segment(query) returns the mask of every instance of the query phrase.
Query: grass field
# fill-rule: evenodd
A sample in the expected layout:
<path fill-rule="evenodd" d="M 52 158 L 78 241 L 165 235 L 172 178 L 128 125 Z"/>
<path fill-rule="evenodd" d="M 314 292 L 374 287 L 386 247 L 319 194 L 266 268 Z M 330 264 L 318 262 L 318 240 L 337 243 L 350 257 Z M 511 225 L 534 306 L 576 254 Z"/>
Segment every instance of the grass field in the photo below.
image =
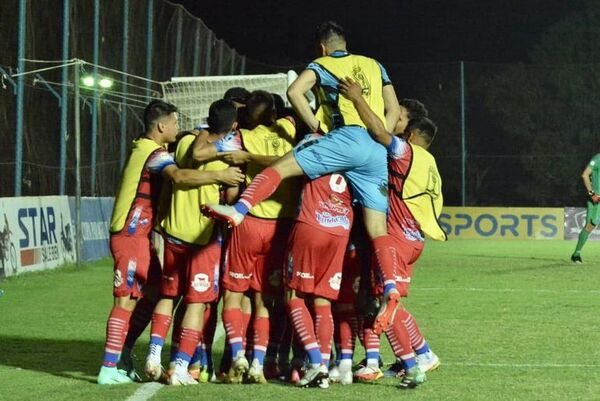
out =
<path fill-rule="evenodd" d="M 600 400 L 600 262 L 600 248 L 596 242 L 589 242 L 584 250 L 584 265 L 574 266 L 567 260 L 575 242 L 557 241 L 453 241 L 443 244 L 429 243 L 414 275 L 410 297 L 406 303 L 420 324 L 425 335 L 442 361 L 441 368 L 429 374 L 427 383 L 414 390 L 397 390 L 393 379 L 383 379 L 375 384 L 332 385 L 329 390 L 299 389 L 280 384 L 234 386 L 219 384 L 208 384 L 183 388 L 162 387 L 152 396 L 151 400 L 297 400 L 301 398 L 313 400 L 380 400 L 391 399 L 437 400 Z M 156 391 L 157 387 L 137 384 L 110 387 L 95 385 L 95 377 L 102 357 L 105 322 L 111 303 L 112 270 L 108 259 L 76 271 L 74 267 L 16 277 L 0 283 L 5 293 L 0 299 L 0 400 L 125 400 L 133 396 L 137 401 L 148 399 L 143 395 Z M 139 367 L 143 363 L 149 335 L 145 333 L 136 347 Z M 392 355 L 387 344 L 382 351 L 385 362 L 392 362 Z M 215 351 L 221 353 L 222 339 Z M 357 350 L 357 358 L 362 358 L 362 350 Z"/>

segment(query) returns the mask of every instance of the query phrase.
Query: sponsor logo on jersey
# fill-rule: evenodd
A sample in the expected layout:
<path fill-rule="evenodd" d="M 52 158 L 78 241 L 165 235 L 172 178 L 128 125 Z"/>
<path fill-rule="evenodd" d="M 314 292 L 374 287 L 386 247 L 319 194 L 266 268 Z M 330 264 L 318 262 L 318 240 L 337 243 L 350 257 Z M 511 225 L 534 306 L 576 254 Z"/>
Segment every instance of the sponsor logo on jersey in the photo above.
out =
<path fill-rule="evenodd" d="M 206 292 L 211 286 L 210 280 L 208 275 L 203 273 L 200 273 L 195 275 L 191 283 L 192 288 L 199 292 Z"/>
<path fill-rule="evenodd" d="M 116 288 L 122 285 L 123 281 L 122 275 L 120 271 L 121 270 L 115 270 L 114 274 L 113 283 L 114 287 Z"/>
<path fill-rule="evenodd" d="M 317 211 L 315 217 L 319 224 L 324 227 L 341 227 L 347 230 L 351 229 L 350 228 L 350 221 L 346 215 L 333 215 L 330 213 L 325 211 L 321 213 Z"/>
<path fill-rule="evenodd" d="M 242 279 L 247 280 L 251 279 L 252 275 L 252 273 L 245 275 L 243 273 L 231 272 L 231 271 L 227 274 L 229 274 L 229 276 L 235 279 Z"/>
<path fill-rule="evenodd" d="M 332 289 L 336 291 L 339 291 L 341 286 L 342 273 L 340 272 L 336 273 L 329 279 L 329 284 Z"/>
<path fill-rule="evenodd" d="M 314 279 L 314 276 L 308 272 L 296 272 L 296 276 L 301 278 L 302 279 Z"/>

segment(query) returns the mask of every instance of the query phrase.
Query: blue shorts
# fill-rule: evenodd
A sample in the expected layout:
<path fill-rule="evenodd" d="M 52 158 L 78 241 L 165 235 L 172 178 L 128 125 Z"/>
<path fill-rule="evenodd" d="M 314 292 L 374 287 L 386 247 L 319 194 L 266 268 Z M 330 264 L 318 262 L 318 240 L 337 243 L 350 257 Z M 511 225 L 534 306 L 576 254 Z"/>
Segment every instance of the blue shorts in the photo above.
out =
<path fill-rule="evenodd" d="M 359 126 L 345 126 L 329 132 L 328 134 L 317 140 L 304 144 L 298 145 L 293 151 L 295 159 L 306 175 L 311 179 L 335 172 L 343 172 L 350 183 L 354 198 L 364 207 L 386 213 L 388 206 L 388 182 L 387 153 L 385 147 L 374 141 L 366 130 Z"/>

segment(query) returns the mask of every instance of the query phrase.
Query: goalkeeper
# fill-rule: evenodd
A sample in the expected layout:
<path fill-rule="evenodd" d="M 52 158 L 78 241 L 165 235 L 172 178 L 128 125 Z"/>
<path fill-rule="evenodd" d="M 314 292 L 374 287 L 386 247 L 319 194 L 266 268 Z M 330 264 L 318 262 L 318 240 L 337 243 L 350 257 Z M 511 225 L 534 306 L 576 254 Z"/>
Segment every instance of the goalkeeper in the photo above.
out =
<path fill-rule="evenodd" d="M 599 222 L 600 216 L 600 153 L 597 153 L 590 161 L 582 173 L 583 182 L 588 194 L 586 219 L 586 223 L 580 232 L 575 250 L 571 257 L 571 261 L 578 264 L 582 264 L 581 251 L 589 236 Z"/>

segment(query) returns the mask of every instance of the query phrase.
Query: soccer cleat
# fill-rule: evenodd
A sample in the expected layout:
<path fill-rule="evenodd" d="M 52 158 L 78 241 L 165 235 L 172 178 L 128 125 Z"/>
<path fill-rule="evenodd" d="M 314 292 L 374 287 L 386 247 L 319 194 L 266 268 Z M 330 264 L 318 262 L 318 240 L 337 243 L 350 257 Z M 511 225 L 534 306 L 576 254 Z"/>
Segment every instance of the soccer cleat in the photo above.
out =
<path fill-rule="evenodd" d="M 571 257 L 571 261 L 576 264 L 582 264 L 583 262 L 581 256 L 578 254 L 573 254 Z"/>
<path fill-rule="evenodd" d="M 264 375 L 267 380 L 280 378 L 279 377 L 283 374 L 282 373 L 279 368 L 277 363 L 271 358 L 267 359 L 266 357 L 265 359 L 263 369 Z M 286 370 L 285 366 L 284 368 L 283 366 L 284 371 Z"/>
<path fill-rule="evenodd" d="M 264 373 L 263 369 L 263 365 L 260 364 L 258 360 L 254 359 L 248 371 L 248 383 L 266 384 L 267 382 Z"/>
<path fill-rule="evenodd" d="M 197 380 L 201 383 L 207 383 L 210 381 L 211 377 L 211 375 L 209 371 L 207 366 L 203 366 L 199 371 L 198 377 Z"/>
<path fill-rule="evenodd" d="M 398 387 L 401 389 L 411 389 L 417 387 L 417 385 L 424 383 L 426 380 L 426 376 L 424 372 L 420 369 L 418 365 L 406 370 L 404 375 L 402 378 L 400 383 Z"/>
<path fill-rule="evenodd" d="M 403 369 L 404 371 L 404 368 L 403 363 L 399 360 L 396 361 L 396 362 L 389 366 L 389 367 L 384 373 L 384 377 L 399 377 L 399 376 L 404 374 Z"/>
<path fill-rule="evenodd" d="M 290 372 L 289 378 L 289 382 L 292 384 L 297 385 L 300 380 L 301 380 L 301 376 L 300 371 L 295 368 L 292 368 Z"/>
<path fill-rule="evenodd" d="M 186 371 L 182 373 L 176 369 L 170 376 L 168 380 L 168 384 L 177 386 L 180 385 L 186 386 L 187 385 L 196 385 L 199 383 Z"/>
<path fill-rule="evenodd" d="M 239 226 L 242 222 L 244 220 L 245 216 L 237 211 L 234 207 L 228 205 L 212 204 L 201 205 L 201 211 L 204 215 L 220 220 L 226 221 L 230 227 L 234 227 Z"/>
<path fill-rule="evenodd" d="M 336 366 L 334 366 L 330 369 L 328 374 L 330 383 L 339 383 L 340 381 L 340 372 L 338 367 Z"/>
<path fill-rule="evenodd" d="M 158 381 L 162 378 L 166 376 L 164 369 L 159 361 L 157 361 L 149 357 L 146 362 L 145 368 L 145 372 L 148 378 L 154 381 Z"/>
<path fill-rule="evenodd" d="M 307 388 L 308 387 L 319 387 L 323 383 L 324 379 L 328 379 L 328 371 L 327 367 L 323 365 L 320 365 L 316 367 L 311 367 L 307 369 L 303 377 L 295 384 L 299 387 Z M 327 387 L 322 388 L 326 388 L 329 386 L 327 381 Z"/>
<path fill-rule="evenodd" d="M 436 369 L 440 366 L 440 362 L 439 358 L 434 352 L 430 350 L 422 354 L 418 354 L 416 357 L 417 363 L 422 372 L 426 373 L 432 371 Z"/>
<path fill-rule="evenodd" d="M 392 321 L 399 303 L 400 295 L 398 292 L 390 292 L 386 298 L 386 302 L 382 304 L 379 312 L 374 322 L 373 327 L 373 332 L 377 335 L 381 335 L 387 328 Z"/>
<path fill-rule="evenodd" d="M 354 372 L 354 379 L 361 382 L 370 382 L 375 381 L 383 377 L 382 371 L 376 366 L 365 366 Z"/>
<path fill-rule="evenodd" d="M 339 382 L 343 385 L 353 384 L 353 373 L 351 369 L 352 368 L 344 368 L 343 366 L 339 368 Z"/>
<path fill-rule="evenodd" d="M 227 382 L 234 384 L 239 384 L 243 382 L 244 376 L 248 371 L 249 365 L 243 350 L 240 350 L 235 358 L 233 359 L 232 364 L 227 375 Z"/>
<path fill-rule="evenodd" d="M 141 382 L 143 381 L 140 376 L 135 369 L 133 359 L 131 352 L 128 348 L 124 348 L 120 356 L 119 360 L 117 364 L 117 369 L 129 377 L 132 381 L 137 382 Z"/>
<path fill-rule="evenodd" d="M 97 379 L 97 383 L 103 385 L 126 384 L 133 382 L 127 375 L 123 373 L 124 371 L 120 370 L 115 367 L 102 366 L 98 375 Z"/>
<path fill-rule="evenodd" d="M 328 389 L 329 387 L 329 378 L 325 377 L 327 378 L 322 378 L 319 382 L 318 380 L 317 386 L 322 389 Z"/>

